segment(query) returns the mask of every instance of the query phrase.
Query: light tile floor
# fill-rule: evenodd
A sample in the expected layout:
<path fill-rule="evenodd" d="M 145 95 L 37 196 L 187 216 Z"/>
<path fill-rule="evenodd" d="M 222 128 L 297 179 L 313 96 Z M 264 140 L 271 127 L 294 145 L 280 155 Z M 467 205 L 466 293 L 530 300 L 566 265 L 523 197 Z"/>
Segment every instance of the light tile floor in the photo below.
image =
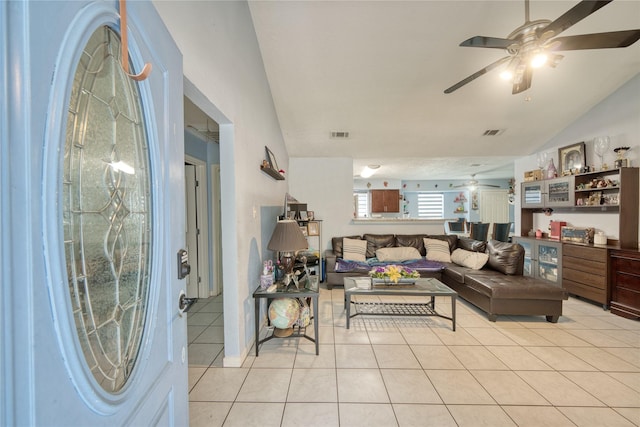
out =
<path fill-rule="evenodd" d="M 547 323 L 543 316 L 500 316 L 497 322 L 489 322 L 483 313 L 459 298 L 457 306 L 457 332 L 451 331 L 451 322 L 440 318 L 392 318 L 357 316 L 351 320 L 351 329 L 346 330 L 342 288 L 322 289 L 319 302 L 320 355 L 316 357 L 314 344 L 301 338 L 275 339 L 262 345 L 257 359 L 253 347 L 242 368 L 222 368 L 223 340 L 222 296 L 199 302 L 188 315 L 189 343 L 190 425 L 195 426 L 460 426 L 640 426 L 640 322 L 618 317 L 596 305 L 574 298 L 564 302 L 564 314 L 557 324 Z M 445 298 L 436 300 L 439 310 L 447 314 L 450 303 Z"/>

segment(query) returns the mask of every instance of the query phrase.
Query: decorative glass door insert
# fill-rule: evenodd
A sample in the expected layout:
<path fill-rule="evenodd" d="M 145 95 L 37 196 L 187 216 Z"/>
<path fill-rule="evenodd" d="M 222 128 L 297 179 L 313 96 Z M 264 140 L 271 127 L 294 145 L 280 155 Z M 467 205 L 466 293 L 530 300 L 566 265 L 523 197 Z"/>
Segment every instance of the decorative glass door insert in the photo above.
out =
<path fill-rule="evenodd" d="M 69 295 L 80 345 L 89 369 L 97 382 L 108 392 L 115 393 L 124 387 L 134 368 L 144 332 L 150 276 L 152 231 L 149 153 L 139 91 L 136 83 L 125 75 L 119 62 L 120 38 L 111 28 L 104 26 L 94 32 L 82 53 L 76 70 L 69 104 L 63 170 L 63 224 Z"/>

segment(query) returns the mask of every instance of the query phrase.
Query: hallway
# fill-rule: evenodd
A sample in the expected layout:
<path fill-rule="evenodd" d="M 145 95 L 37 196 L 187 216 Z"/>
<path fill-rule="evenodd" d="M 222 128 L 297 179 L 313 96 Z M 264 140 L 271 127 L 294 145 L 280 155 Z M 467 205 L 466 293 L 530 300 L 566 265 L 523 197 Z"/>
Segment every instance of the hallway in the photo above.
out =
<path fill-rule="evenodd" d="M 204 370 L 209 367 L 222 367 L 222 360 L 224 356 L 224 335 L 223 294 L 206 299 L 200 299 L 191 309 L 188 313 L 189 372 L 190 378 L 193 372 L 200 372 L 200 369 Z"/>

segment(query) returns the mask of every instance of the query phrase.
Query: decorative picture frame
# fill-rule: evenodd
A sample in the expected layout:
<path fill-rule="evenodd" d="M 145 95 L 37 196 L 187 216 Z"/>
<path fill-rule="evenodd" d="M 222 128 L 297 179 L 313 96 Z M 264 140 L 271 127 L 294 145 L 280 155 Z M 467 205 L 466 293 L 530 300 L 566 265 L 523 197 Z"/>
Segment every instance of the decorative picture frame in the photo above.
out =
<path fill-rule="evenodd" d="M 280 171 L 279 170 L 275 156 L 271 150 L 266 146 L 265 145 L 266 155 L 266 159 L 268 163 L 270 168 L 276 171 Z"/>
<path fill-rule="evenodd" d="M 559 166 L 560 170 L 560 175 L 565 175 L 577 173 L 580 173 L 586 164 L 585 142 L 580 142 L 574 144 L 559 148 L 558 151 Z"/>
<path fill-rule="evenodd" d="M 594 228 L 585 228 L 573 227 L 561 226 L 561 240 L 564 241 L 587 244 L 592 243 L 594 238 Z"/>
<path fill-rule="evenodd" d="M 303 221 L 307 221 L 309 219 L 307 211 L 300 210 L 299 213 L 300 218 L 299 219 Z"/>
<path fill-rule="evenodd" d="M 308 235 L 311 236 L 318 236 L 319 234 L 319 226 L 318 222 L 314 221 L 310 221 L 308 224 Z"/>
<path fill-rule="evenodd" d="M 307 237 L 308 235 L 308 233 L 307 226 L 301 226 L 299 227 L 303 235 L 303 236 Z"/>
<path fill-rule="evenodd" d="M 296 211 L 288 211 L 287 215 L 288 215 L 287 219 L 291 220 L 295 220 Z"/>
<path fill-rule="evenodd" d="M 471 194 L 471 206 L 472 210 L 479 210 L 478 196 L 478 192 L 477 191 L 473 191 Z"/>
<path fill-rule="evenodd" d="M 307 211 L 307 216 L 309 221 L 315 220 L 314 219 L 314 211 Z"/>

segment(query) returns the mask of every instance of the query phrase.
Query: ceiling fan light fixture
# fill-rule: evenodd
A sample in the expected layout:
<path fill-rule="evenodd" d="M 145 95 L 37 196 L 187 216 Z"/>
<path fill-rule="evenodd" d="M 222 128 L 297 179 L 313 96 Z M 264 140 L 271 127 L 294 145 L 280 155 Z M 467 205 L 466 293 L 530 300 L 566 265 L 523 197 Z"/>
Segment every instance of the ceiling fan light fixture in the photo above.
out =
<path fill-rule="evenodd" d="M 368 178 L 375 174 L 378 168 L 379 170 L 380 166 L 381 165 L 367 165 L 362 171 L 359 175 L 363 178 Z"/>
<path fill-rule="evenodd" d="M 563 55 L 555 54 L 553 55 L 552 55 L 551 59 L 548 63 L 548 64 L 551 68 L 555 68 L 560 62 L 564 57 Z"/>
<path fill-rule="evenodd" d="M 608 0 L 601 1 L 583 0 L 579 2 L 555 20 L 543 19 L 531 21 L 529 11 L 529 0 L 524 0 L 525 6 L 525 22 L 514 30 L 505 38 L 478 35 L 463 41 L 459 46 L 506 50 L 508 55 L 494 62 L 472 74 L 445 90 L 444 94 L 449 94 L 510 60 L 510 66 L 515 60 L 512 94 L 515 95 L 528 90 L 531 86 L 533 70 L 547 64 L 554 69 L 561 57 L 553 55 L 550 59 L 547 54 L 559 50 L 567 51 L 575 50 L 622 48 L 632 45 L 640 39 L 640 29 L 607 32 L 557 37 L 561 33 L 589 16 L 612 1 Z M 504 72 L 504 78 L 508 78 L 508 74 Z"/>
<path fill-rule="evenodd" d="M 511 81 L 513 81 L 512 80 L 514 76 L 512 70 L 508 69 L 504 69 L 499 75 L 502 80 Z"/>
<path fill-rule="evenodd" d="M 546 53 L 542 52 L 539 52 L 534 54 L 533 55 L 531 59 L 530 64 L 533 68 L 539 68 L 546 64 L 548 60 L 548 56 Z"/>

